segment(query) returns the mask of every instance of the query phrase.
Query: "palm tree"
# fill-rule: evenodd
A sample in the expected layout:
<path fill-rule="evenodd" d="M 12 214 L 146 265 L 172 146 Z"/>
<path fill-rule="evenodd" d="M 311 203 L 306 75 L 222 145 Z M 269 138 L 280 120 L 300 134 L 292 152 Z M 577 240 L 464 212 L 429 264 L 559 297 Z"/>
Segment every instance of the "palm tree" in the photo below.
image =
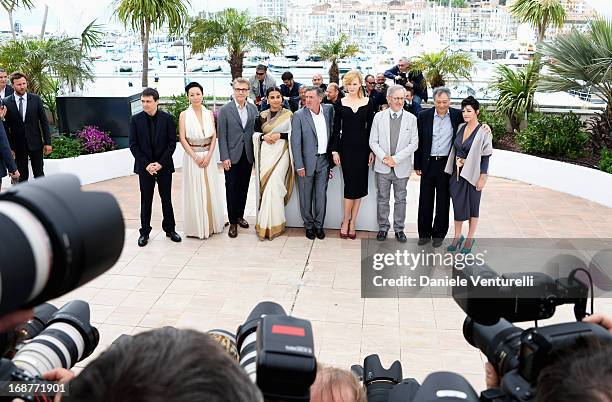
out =
<path fill-rule="evenodd" d="M 97 19 L 94 19 L 85 27 L 80 36 L 80 46 L 81 52 L 88 52 L 94 47 L 100 46 L 102 36 L 104 32 L 102 31 L 103 25 L 96 23 Z"/>
<path fill-rule="evenodd" d="M 9 21 L 11 29 L 13 40 L 16 40 L 16 34 L 14 26 L 13 17 L 13 12 L 18 8 L 22 7 L 26 8 L 30 10 L 34 7 L 34 0 L 0 0 L 0 4 L 7 12 L 9 17 Z"/>
<path fill-rule="evenodd" d="M 551 25 L 560 28 L 563 26 L 566 16 L 565 9 L 559 0 L 516 0 L 510 7 L 511 14 L 521 23 L 528 23 L 538 30 L 538 45 L 544 42 L 546 29 Z"/>
<path fill-rule="evenodd" d="M 603 100 L 606 104 L 606 110 L 591 122 L 591 128 L 593 148 L 597 151 L 607 146 L 612 148 L 612 21 L 602 19 L 591 22 L 587 31 L 583 33 L 573 29 L 568 35 L 557 37 L 552 43 L 543 45 L 542 53 L 552 59 L 548 66 L 550 74 L 542 76 L 541 89 L 547 91 L 591 90 L 593 94 Z"/>
<path fill-rule="evenodd" d="M 20 71 L 28 77 L 28 87 L 29 91 L 40 94 L 56 86 L 51 81 L 53 76 L 62 85 L 83 87 L 85 82 L 93 80 L 92 68 L 90 60 L 80 49 L 80 45 L 73 38 L 51 38 L 42 40 L 32 39 L 16 41 L 9 41 L 0 47 L 0 64 L 8 71 Z"/>
<path fill-rule="evenodd" d="M 242 76 L 244 55 L 253 48 L 257 48 L 267 53 L 276 54 L 280 53 L 283 47 L 283 36 L 287 31 L 287 27 L 279 20 L 260 17 L 251 17 L 248 11 L 239 11 L 233 8 L 228 8 L 215 14 L 209 19 L 198 18 L 193 21 L 188 32 L 189 39 L 192 45 L 192 53 L 202 53 L 217 46 L 223 46 L 227 48 L 232 79 Z"/>
<path fill-rule="evenodd" d="M 124 26 L 128 27 L 135 31 L 140 33 L 140 37 L 142 48 L 143 71 L 142 72 L 142 87 L 148 87 L 148 47 L 150 36 L 154 31 L 159 30 L 168 25 L 171 34 L 183 33 L 188 17 L 187 5 L 190 5 L 189 0 L 115 0 L 116 9 L 115 13 Z"/>
<path fill-rule="evenodd" d="M 451 52 L 447 49 L 442 49 L 441 51 L 424 54 L 418 57 L 411 63 L 410 67 L 411 71 L 423 73 L 428 83 L 433 88 L 444 86 L 449 75 L 453 76 L 457 80 L 459 76 L 470 80 L 471 75 L 471 71 L 474 65 L 474 61 L 469 53 L 461 52 Z"/>
<path fill-rule="evenodd" d="M 504 65 L 498 65 L 495 80 L 490 87 L 498 92 L 498 100 L 496 103 L 496 113 L 506 116 L 509 120 L 511 128 L 513 132 L 518 129 L 523 121 L 527 119 L 527 115 L 533 111 L 534 101 L 534 94 L 538 83 L 540 66 L 538 61 L 534 60 L 523 68 L 518 70 L 514 70 Z"/>
<path fill-rule="evenodd" d="M 43 21 L 42 23 L 41 30 L 40 39 L 43 39 L 45 34 L 46 26 L 48 15 L 49 6 L 45 2 L 45 9 L 43 17 Z"/>
<path fill-rule="evenodd" d="M 331 82 L 339 83 L 339 77 L 338 60 L 344 58 L 353 56 L 359 52 L 359 48 L 357 45 L 348 43 L 348 37 L 343 33 L 335 40 L 328 41 L 317 46 L 312 50 L 312 53 L 331 63 L 328 71 Z"/>

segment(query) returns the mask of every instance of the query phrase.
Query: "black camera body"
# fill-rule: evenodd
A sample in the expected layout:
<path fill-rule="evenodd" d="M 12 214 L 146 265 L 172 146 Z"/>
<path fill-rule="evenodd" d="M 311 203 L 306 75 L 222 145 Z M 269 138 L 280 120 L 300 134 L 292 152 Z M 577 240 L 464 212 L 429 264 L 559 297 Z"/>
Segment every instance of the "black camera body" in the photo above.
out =
<path fill-rule="evenodd" d="M 287 316 L 282 306 L 272 302 L 261 302 L 252 311 L 243 325 L 238 328 L 236 337 L 240 364 L 250 377 L 257 385 L 267 400 L 277 400 L 301 402 L 306 402 L 310 400 L 310 387 L 316 378 L 317 364 L 314 352 L 314 344 L 312 327 L 309 321 L 293 317 Z"/>
<path fill-rule="evenodd" d="M 34 389 L 36 389 L 37 384 L 42 386 L 37 388 L 44 389 L 53 389 L 54 382 L 44 380 L 37 376 L 33 376 L 24 370 L 18 367 L 9 359 L 1 358 L 0 361 L 0 390 L 4 396 L 0 396 L 0 402 L 9 402 L 18 397 L 26 402 L 34 402 L 44 400 L 40 396 L 54 394 L 50 392 L 37 394 L 31 393 L 20 393 L 16 383 L 26 384 Z M 11 389 L 11 383 L 15 388 L 15 390 Z M 11 396 L 6 395 L 10 392 Z"/>
<path fill-rule="evenodd" d="M 483 391 L 480 400 L 484 402 L 503 401 L 533 401 L 536 392 L 538 375 L 546 367 L 553 362 L 555 358 L 569 348 L 579 346 L 591 340 L 606 342 L 612 341 L 612 335 L 604 328 L 596 324 L 580 322 L 565 323 L 523 330 L 502 319 L 498 324 L 491 326 L 480 325 L 469 317 L 465 320 L 463 329 L 466 340 L 473 346 L 479 348 L 493 365 L 501 379 L 500 388 Z"/>

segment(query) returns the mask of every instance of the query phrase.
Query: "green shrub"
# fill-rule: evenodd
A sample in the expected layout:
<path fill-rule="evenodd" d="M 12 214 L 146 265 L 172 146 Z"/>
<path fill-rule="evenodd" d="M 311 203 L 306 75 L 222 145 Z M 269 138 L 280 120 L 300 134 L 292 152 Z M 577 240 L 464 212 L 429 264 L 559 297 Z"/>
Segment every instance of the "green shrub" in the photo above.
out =
<path fill-rule="evenodd" d="M 584 154 L 584 149 L 587 144 L 589 139 L 588 134 L 583 131 L 584 125 L 576 115 L 570 112 L 559 116 L 549 115 L 544 115 L 540 113 L 533 113 L 529 115 L 528 124 L 527 128 L 520 131 L 516 136 L 516 142 L 524 152 L 531 154 L 538 154 L 576 159 Z"/>
<path fill-rule="evenodd" d="M 74 136 L 70 135 L 65 135 L 64 134 L 57 136 L 53 136 L 51 139 L 51 143 L 53 150 L 51 154 L 45 157 L 51 159 L 60 159 L 64 158 L 77 157 L 81 155 L 83 150 L 83 146 L 80 140 Z"/>
<path fill-rule="evenodd" d="M 186 94 L 182 94 L 177 96 L 172 96 L 168 105 L 164 105 L 164 109 L 173 116 L 174 121 L 177 131 L 178 136 L 178 131 L 179 117 L 181 112 L 187 109 L 190 105 L 189 100 Z"/>
<path fill-rule="evenodd" d="M 600 170 L 608 173 L 612 174 L 612 150 L 610 150 L 606 148 L 602 149 L 600 158 L 599 165 Z"/>
<path fill-rule="evenodd" d="M 506 129 L 505 118 L 493 112 L 488 111 L 485 107 L 481 107 L 479 117 L 479 121 L 483 124 L 489 125 L 492 131 L 493 139 L 494 143 L 498 140 L 506 133 Z"/>

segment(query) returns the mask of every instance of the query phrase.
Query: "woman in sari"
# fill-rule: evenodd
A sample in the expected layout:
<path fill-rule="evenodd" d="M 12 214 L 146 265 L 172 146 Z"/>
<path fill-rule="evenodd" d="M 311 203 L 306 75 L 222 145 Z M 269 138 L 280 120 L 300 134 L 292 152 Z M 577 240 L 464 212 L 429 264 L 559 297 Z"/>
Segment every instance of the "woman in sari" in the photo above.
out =
<path fill-rule="evenodd" d="M 183 165 L 183 200 L 184 232 L 187 237 L 208 238 L 211 234 L 223 232 L 224 224 L 224 185 L 217 164 L 220 158 L 216 142 L 216 132 L 213 114 L 202 104 L 203 94 L 203 88 L 198 82 L 192 82 L 185 87 L 191 106 L 181 113 L 179 119 L 179 131 L 180 141 L 185 151 Z"/>
<path fill-rule="evenodd" d="M 266 96 L 270 108 L 262 112 L 256 121 L 255 132 L 253 137 L 255 158 L 255 166 L 259 184 L 259 194 L 257 219 L 255 230 L 261 240 L 267 238 L 271 240 L 284 232 L 286 223 L 285 214 L 285 206 L 289 200 L 292 192 L 294 177 L 288 140 L 291 127 L 292 112 L 283 108 L 283 98 L 279 88 L 273 87 L 266 90 Z"/>

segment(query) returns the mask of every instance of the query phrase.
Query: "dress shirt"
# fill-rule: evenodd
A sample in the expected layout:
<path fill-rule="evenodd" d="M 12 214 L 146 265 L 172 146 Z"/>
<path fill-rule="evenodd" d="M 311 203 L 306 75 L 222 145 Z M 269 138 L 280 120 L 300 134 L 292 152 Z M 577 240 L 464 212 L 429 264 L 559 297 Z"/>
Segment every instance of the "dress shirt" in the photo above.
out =
<path fill-rule="evenodd" d="M 15 100 L 17 107 L 18 111 L 19 110 L 19 106 L 20 100 L 21 97 L 23 98 L 22 109 L 22 121 L 25 121 L 25 117 L 27 108 L 27 93 L 24 93 L 22 96 L 20 96 L 16 93 L 15 94 Z"/>
<path fill-rule="evenodd" d="M 309 109 L 315 125 L 316 133 L 318 141 L 318 154 L 325 154 L 327 151 L 327 126 L 324 115 L 322 106 L 318 114 L 313 113 L 312 110 Z"/>
<path fill-rule="evenodd" d="M 235 101 L 236 106 L 239 114 L 243 129 L 244 128 L 245 128 L 247 124 L 248 118 L 247 102 L 245 100 L 245 104 L 244 107 L 240 107 L 239 102 Z"/>
<path fill-rule="evenodd" d="M 442 117 L 434 110 L 433 129 L 433 134 L 431 150 L 431 156 L 448 156 L 449 154 L 453 136 L 453 128 L 451 120 L 450 111 L 449 111 Z"/>

